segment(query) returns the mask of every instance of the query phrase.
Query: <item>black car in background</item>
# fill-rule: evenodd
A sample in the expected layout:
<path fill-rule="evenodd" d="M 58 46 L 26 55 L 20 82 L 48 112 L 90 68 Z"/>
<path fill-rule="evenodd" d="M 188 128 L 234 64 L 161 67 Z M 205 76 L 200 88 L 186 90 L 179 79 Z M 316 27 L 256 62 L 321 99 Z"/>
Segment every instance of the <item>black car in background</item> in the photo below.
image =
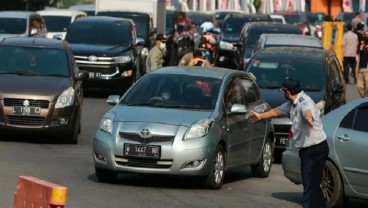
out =
<path fill-rule="evenodd" d="M 287 34 L 302 34 L 302 31 L 295 25 L 289 24 L 285 24 L 273 22 L 274 23 L 258 22 L 253 22 L 245 24 L 241 31 L 241 33 L 239 37 L 239 41 L 237 45 L 240 56 L 239 62 L 241 67 L 245 67 L 252 54 L 252 52 L 259 38 L 263 34 L 274 34 L 278 33 Z"/>
<path fill-rule="evenodd" d="M 265 48 L 253 55 L 248 66 L 245 71 L 252 73 L 256 78 L 256 82 L 260 89 L 262 97 L 269 103 L 272 108 L 279 106 L 286 101 L 283 94 L 279 91 L 285 78 L 292 78 L 299 81 L 303 90 L 313 99 L 320 111 L 321 116 L 346 103 L 345 88 L 345 84 L 342 73 L 342 69 L 334 52 L 321 49 L 306 48 L 298 47 L 272 47 Z M 291 120 L 288 118 L 277 118 L 272 120 L 275 134 L 275 156 L 278 161 L 282 152 L 288 143 L 288 135 L 291 124 Z"/>
<path fill-rule="evenodd" d="M 233 69 L 241 69 L 240 60 L 240 54 L 238 49 L 236 45 L 239 41 L 239 36 L 245 23 L 254 22 L 271 22 L 273 21 L 269 15 L 263 14 L 247 14 L 231 13 L 226 16 L 222 30 L 222 35 L 219 42 L 215 52 L 215 58 L 214 65 L 219 67 L 223 67 Z"/>
<path fill-rule="evenodd" d="M 244 13 L 242 11 L 232 10 L 216 10 L 214 14 L 217 21 L 219 27 L 222 29 L 224 25 L 225 20 L 227 16 L 227 15 L 234 14 L 240 14 Z"/>
<path fill-rule="evenodd" d="M 117 89 L 121 89 L 129 86 L 142 75 L 142 65 L 141 51 L 143 46 L 144 40 L 137 37 L 135 25 L 132 20 L 128 19 L 102 16 L 92 16 L 78 19 L 72 23 L 66 35 L 65 39 L 70 45 L 79 68 L 89 72 L 89 78 L 84 84 L 84 88 Z"/>

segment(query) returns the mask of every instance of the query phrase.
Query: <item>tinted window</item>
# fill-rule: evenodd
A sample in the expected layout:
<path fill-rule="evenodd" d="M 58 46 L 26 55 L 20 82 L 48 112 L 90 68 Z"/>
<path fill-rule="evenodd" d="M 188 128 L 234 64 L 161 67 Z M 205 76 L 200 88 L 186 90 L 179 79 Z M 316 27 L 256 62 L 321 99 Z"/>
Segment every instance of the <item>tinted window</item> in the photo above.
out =
<path fill-rule="evenodd" d="M 247 70 L 253 74 L 256 78 L 256 81 L 259 87 L 262 88 L 276 89 L 280 88 L 285 78 L 289 77 L 299 81 L 303 90 L 310 91 L 321 91 L 325 85 L 325 73 L 323 73 L 325 70 L 325 65 L 322 63 L 316 63 L 299 61 L 277 60 L 264 60 L 254 59 L 249 66 Z"/>
<path fill-rule="evenodd" d="M 231 111 L 231 106 L 234 104 L 241 104 L 245 105 L 245 96 L 244 92 L 245 92 L 243 87 L 242 82 L 240 79 L 236 78 L 230 82 L 225 92 L 224 102 L 227 111 Z"/>
<path fill-rule="evenodd" d="M 131 44 L 132 39 L 131 38 L 131 31 L 128 23 L 118 21 L 114 22 L 81 22 L 75 21 L 70 29 L 67 34 L 66 39 L 69 43 L 87 43 L 91 44 L 112 45 L 123 45 L 127 46 Z"/>
<path fill-rule="evenodd" d="M 67 29 L 71 23 L 71 17 L 67 16 L 42 16 L 45 21 L 45 22 L 48 32 L 66 32 Z"/>
<path fill-rule="evenodd" d="M 341 83 L 340 70 L 337 65 L 336 61 L 334 60 L 332 60 L 331 63 L 330 68 L 331 66 L 330 71 L 330 75 L 329 79 L 330 83 Z"/>
<path fill-rule="evenodd" d="M 49 75 L 56 76 L 70 76 L 68 57 L 66 51 L 62 49 L 39 48 L 25 47 L 0 47 L 0 73 L 12 73 L 28 75 L 38 75 L 45 76 Z"/>
<path fill-rule="evenodd" d="M 27 27 L 27 23 L 25 18 L 0 18 L 0 34 L 22 34 L 26 32 Z"/>
<path fill-rule="evenodd" d="M 147 74 L 138 82 L 134 86 L 122 100 L 121 104 L 128 105 L 137 105 L 158 107 L 184 108 L 189 109 L 205 109 L 209 110 L 214 109 L 219 92 L 219 87 L 221 83 L 219 79 L 197 76 L 179 75 Z"/>
<path fill-rule="evenodd" d="M 283 15 L 286 22 L 286 23 L 293 24 L 297 24 L 302 22 L 301 16 L 299 15 Z"/>
<path fill-rule="evenodd" d="M 244 89 L 245 102 L 246 104 L 247 105 L 254 102 L 258 100 L 258 91 L 256 86 L 255 83 L 250 80 L 245 79 L 241 79 L 241 82 Z"/>
<path fill-rule="evenodd" d="M 367 126 L 368 120 L 368 107 L 363 107 L 365 108 L 361 108 L 357 109 L 355 120 L 353 124 L 353 129 L 359 131 L 368 132 L 368 124 Z"/>
<path fill-rule="evenodd" d="M 348 113 L 341 122 L 340 125 L 340 127 L 350 129 L 352 129 L 354 120 L 356 113 L 356 109 L 354 109 Z"/>
<path fill-rule="evenodd" d="M 231 18 L 227 19 L 225 24 L 224 27 L 224 36 L 227 37 L 239 37 L 241 31 L 244 24 L 244 23 L 251 22 L 271 22 L 272 20 L 267 16 L 262 17 L 261 15 L 261 17 L 257 17 L 241 18 Z"/>

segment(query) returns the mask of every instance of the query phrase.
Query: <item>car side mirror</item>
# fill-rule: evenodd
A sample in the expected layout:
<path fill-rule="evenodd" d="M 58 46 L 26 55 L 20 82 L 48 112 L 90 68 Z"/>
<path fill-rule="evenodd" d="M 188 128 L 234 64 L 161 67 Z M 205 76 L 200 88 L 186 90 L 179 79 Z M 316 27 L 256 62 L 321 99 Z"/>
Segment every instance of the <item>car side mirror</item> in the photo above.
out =
<path fill-rule="evenodd" d="M 89 73 L 88 72 L 84 70 L 80 70 L 77 75 L 76 79 L 79 80 L 83 80 L 81 81 L 86 80 L 89 78 Z"/>
<path fill-rule="evenodd" d="M 334 83 L 332 87 L 332 93 L 338 95 L 342 93 L 344 89 L 344 86 L 340 83 Z"/>
<path fill-rule="evenodd" d="M 157 33 L 157 28 L 155 27 L 151 29 L 150 34 L 151 36 Z"/>
<path fill-rule="evenodd" d="M 230 115 L 245 115 L 248 111 L 245 105 L 241 104 L 233 104 L 231 107 Z"/>
<path fill-rule="evenodd" d="M 243 46 L 243 42 L 239 41 L 235 43 L 235 46 L 239 48 L 241 48 Z"/>
<path fill-rule="evenodd" d="M 115 105 L 118 103 L 119 103 L 120 97 L 119 95 L 110 95 L 109 97 L 108 95 L 107 102 L 109 105 Z"/>
<path fill-rule="evenodd" d="M 136 38 L 135 46 L 136 45 L 141 46 L 145 44 L 145 40 L 142 38 Z"/>
<path fill-rule="evenodd" d="M 54 36 L 53 34 L 53 39 L 62 40 L 63 40 L 63 34 L 55 34 Z"/>

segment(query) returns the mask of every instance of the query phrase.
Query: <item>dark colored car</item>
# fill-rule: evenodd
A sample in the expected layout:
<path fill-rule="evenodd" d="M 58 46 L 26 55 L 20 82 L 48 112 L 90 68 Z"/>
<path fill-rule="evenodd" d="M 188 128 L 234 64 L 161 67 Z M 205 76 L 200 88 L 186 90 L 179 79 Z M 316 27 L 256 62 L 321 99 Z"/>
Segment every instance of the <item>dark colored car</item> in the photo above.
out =
<path fill-rule="evenodd" d="M 244 13 L 242 11 L 230 10 L 219 10 L 215 11 L 215 17 L 217 21 L 219 27 L 222 29 L 226 18 L 228 16 L 226 15 L 233 14 L 240 14 Z"/>
<path fill-rule="evenodd" d="M 204 23 L 205 22 L 212 22 L 216 28 L 218 25 L 218 24 L 214 14 L 210 13 L 195 11 L 188 11 L 190 12 L 186 12 L 186 14 L 190 19 L 192 23 L 196 26 L 197 31 L 200 31 L 200 25 Z"/>
<path fill-rule="evenodd" d="M 84 87 L 89 88 L 93 87 L 103 89 L 120 89 L 128 87 L 143 74 L 142 65 L 141 51 L 143 46 L 144 40 L 137 37 L 135 26 L 132 20 L 121 18 L 97 16 L 90 17 L 80 18 L 73 22 L 68 31 L 65 40 L 68 41 L 72 49 L 74 56 L 79 68 L 89 72 L 89 79 L 84 83 Z"/>
<path fill-rule="evenodd" d="M 356 16 L 356 12 L 340 12 L 336 18 L 336 21 L 342 21 L 346 23 L 346 24 L 351 22 L 352 19 Z"/>
<path fill-rule="evenodd" d="M 239 42 L 239 37 L 242 31 L 243 25 L 250 22 L 271 22 L 273 21 L 269 15 L 261 14 L 232 14 L 227 15 L 224 24 L 223 29 L 223 33 L 215 52 L 215 63 L 214 61 L 215 66 L 228 68 L 233 69 L 241 69 L 240 61 L 240 57 L 239 50 L 235 47 L 229 50 L 229 47 L 227 47 L 227 42 L 234 45 Z"/>
<path fill-rule="evenodd" d="M 263 34 L 297 34 L 301 35 L 302 33 L 300 29 L 295 25 L 289 24 L 275 23 L 277 22 L 271 23 L 257 22 L 253 23 L 245 24 L 239 38 L 238 49 L 240 54 L 240 58 L 239 62 L 242 67 L 245 67 L 252 54 L 252 52 L 259 38 Z"/>
<path fill-rule="evenodd" d="M 78 70 L 71 51 L 67 42 L 63 41 L 43 38 L 5 38 L 0 43 L 0 119 L 0 133 L 23 134 L 27 136 L 35 134 L 41 134 L 57 136 L 75 145 L 78 141 L 78 135 L 81 129 L 81 115 L 83 98 L 82 81 L 88 77 L 88 73 Z"/>
<path fill-rule="evenodd" d="M 284 79 L 288 77 L 299 81 L 303 90 L 313 99 L 320 111 L 321 116 L 346 103 L 345 90 L 345 85 L 340 64 L 334 52 L 321 49 L 294 47 L 272 47 L 262 49 L 252 57 L 246 71 L 252 73 L 256 78 L 256 82 L 260 88 L 262 97 L 269 103 L 272 108 L 279 106 L 286 101 L 283 94 L 279 90 Z M 281 154 L 280 150 L 284 150 L 288 142 L 288 135 L 291 124 L 290 118 L 277 118 L 272 120 L 275 133 L 275 156 L 280 158 Z"/>

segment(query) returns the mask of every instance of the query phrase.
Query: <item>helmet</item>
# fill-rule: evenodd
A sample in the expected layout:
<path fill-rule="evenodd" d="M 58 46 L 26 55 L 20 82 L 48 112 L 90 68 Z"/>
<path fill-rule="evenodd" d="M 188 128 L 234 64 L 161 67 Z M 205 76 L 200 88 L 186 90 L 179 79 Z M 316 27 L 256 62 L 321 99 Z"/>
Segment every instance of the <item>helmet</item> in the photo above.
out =
<path fill-rule="evenodd" d="M 212 22 L 205 22 L 201 24 L 200 27 L 202 29 L 203 33 L 209 32 L 213 30 L 214 26 Z"/>

